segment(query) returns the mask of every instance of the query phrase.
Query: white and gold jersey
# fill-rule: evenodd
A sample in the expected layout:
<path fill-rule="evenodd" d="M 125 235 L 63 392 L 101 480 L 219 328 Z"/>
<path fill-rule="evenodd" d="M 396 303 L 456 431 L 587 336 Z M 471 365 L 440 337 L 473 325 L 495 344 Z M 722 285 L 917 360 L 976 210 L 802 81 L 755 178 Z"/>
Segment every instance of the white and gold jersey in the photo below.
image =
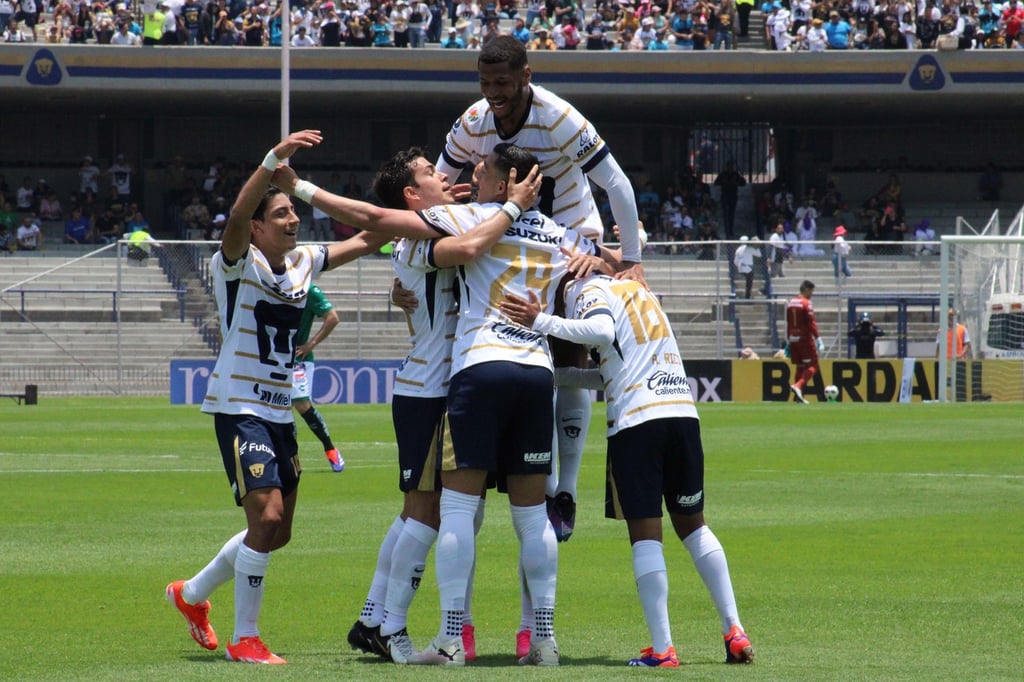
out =
<path fill-rule="evenodd" d="M 412 347 L 396 375 L 393 392 L 397 395 L 422 398 L 443 397 L 447 395 L 452 363 L 452 349 L 458 316 L 454 268 L 437 268 L 433 262 L 433 248 L 436 240 L 417 241 L 402 239 L 396 245 L 392 253 L 392 265 L 403 287 L 412 291 L 420 303 L 412 313 L 405 313 Z"/>
<path fill-rule="evenodd" d="M 326 247 L 318 245 L 298 247 L 286 256 L 286 266 L 282 274 L 274 273 L 262 253 L 254 245 L 234 264 L 226 263 L 221 250 L 214 254 L 210 266 L 220 321 L 221 348 L 201 411 L 208 413 L 241 414 L 253 415 L 272 422 L 287 423 L 293 422 L 291 396 L 293 380 L 294 341 L 312 279 L 323 270 L 327 256 Z"/>
<path fill-rule="evenodd" d="M 501 142 L 512 143 L 532 153 L 538 158 L 543 177 L 537 208 L 557 223 L 573 229 L 599 243 L 604 230 L 586 174 L 611 152 L 592 124 L 570 104 L 541 86 L 531 84 L 532 98 L 525 121 L 516 132 L 504 137 L 498 133 L 487 99 L 481 99 L 467 109 L 455 123 L 446 138 L 446 145 L 435 166 L 441 172 L 447 173 L 454 182 L 464 167 L 472 167 L 482 160 Z"/>
<path fill-rule="evenodd" d="M 600 371 L 605 386 L 609 437 L 621 430 L 654 419 L 698 416 L 677 343 L 669 323 L 655 295 L 634 280 L 618 280 L 604 276 L 596 275 L 583 280 L 576 280 L 565 287 L 567 318 L 574 320 L 582 320 L 595 315 L 610 315 L 614 321 L 615 333 L 613 342 L 595 345 L 601 360 Z"/>
<path fill-rule="evenodd" d="M 457 331 L 452 354 L 452 376 L 468 366 L 491 361 L 506 361 L 552 368 L 546 336 L 515 324 L 501 313 L 498 306 L 507 293 L 528 300 L 530 290 L 538 296 L 545 311 L 551 312 L 559 280 L 566 274 L 567 257 L 561 250 L 594 254 L 596 247 L 582 235 L 557 224 L 537 211 L 526 211 L 516 220 L 488 252 L 459 268 L 460 307 Z M 427 222 L 448 234 L 459 235 L 473 228 L 500 209 L 500 204 L 474 204 L 437 206 L 419 213 Z"/>

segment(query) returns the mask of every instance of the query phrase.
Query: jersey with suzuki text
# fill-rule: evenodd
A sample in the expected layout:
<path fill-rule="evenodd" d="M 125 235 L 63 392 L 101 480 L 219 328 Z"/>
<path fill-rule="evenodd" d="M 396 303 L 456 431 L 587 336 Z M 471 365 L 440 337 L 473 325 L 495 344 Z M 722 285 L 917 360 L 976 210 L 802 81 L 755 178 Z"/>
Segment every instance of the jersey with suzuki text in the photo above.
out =
<path fill-rule="evenodd" d="M 486 98 L 470 106 L 454 124 L 446 139 L 446 145 L 435 166 L 454 180 L 465 166 L 473 167 L 502 142 L 512 143 L 534 154 L 538 159 L 543 178 L 537 206 L 541 213 L 550 217 L 557 223 L 574 229 L 595 241 L 600 241 L 604 229 L 586 174 L 611 152 L 592 124 L 570 104 L 541 86 L 531 85 L 531 100 L 526 119 L 515 132 L 504 138 L 499 134 Z"/>
<path fill-rule="evenodd" d="M 455 294 L 455 268 L 438 269 L 433 263 L 434 240 L 417 241 L 401 239 L 391 253 L 393 267 L 403 287 L 412 291 L 420 303 L 414 311 L 406 314 L 412 348 L 402 364 L 395 379 L 393 394 L 421 398 L 443 397 L 447 395 L 452 363 L 452 348 L 458 316 L 458 306 Z"/>
<path fill-rule="evenodd" d="M 498 305 L 507 293 L 526 299 L 531 290 L 538 296 L 545 311 L 552 312 L 558 282 L 566 273 L 567 256 L 561 251 L 563 247 L 569 252 L 596 253 L 596 246 L 580 234 L 557 224 L 536 210 L 523 212 L 488 252 L 459 268 L 460 310 L 453 355 L 452 375 L 471 365 L 493 361 L 506 361 L 552 368 L 548 345 L 544 335 L 515 324 L 499 312 Z M 473 228 L 500 209 L 500 204 L 473 204 L 436 206 L 420 213 L 428 223 L 449 234 L 460 235 Z"/>
<path fill-rule="evenodd" d="M 286 255 L 286 266 L 281 274 L 274 273 L 264 255 L 254 245 L 234 264 L 227 263 L 220 250 L 212 257 L 210 266 L 220 321 L 221 348 L 201 410 L 207 413 L 242 414 L 253 415 L 273 422 L 288 423 L 293 422 L 291 398 L 295 340 L 312 279 L 323 270 L 327 257 L 326 246 L 312 245 L 298 248 Z"/>
<path fill-rule="evenodd" d="M 600 371 L 606 392 L 608 436 L 650 420 L 681 417 L 699 418 L 673 331 L 656 297 L 641 284 L 632 280 L 617 280 L 600 274 L 568 284 L 565 289 L 566 311 L 570 320 L 584 320 L 596 315 L 609 315 L 614 323 L 614 340 L 590 339 L 600 358 Z"/>

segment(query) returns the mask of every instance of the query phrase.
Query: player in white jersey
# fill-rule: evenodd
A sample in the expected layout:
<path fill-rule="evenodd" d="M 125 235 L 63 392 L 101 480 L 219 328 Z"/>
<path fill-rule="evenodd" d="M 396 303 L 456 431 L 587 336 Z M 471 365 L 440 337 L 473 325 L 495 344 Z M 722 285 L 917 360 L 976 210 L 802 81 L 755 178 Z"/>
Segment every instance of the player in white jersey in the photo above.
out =
<path fill-rule="evenodd" d="M 667 607 L 668 579 L 662 544 L 662 498 L 676 533 L 686 547 L 720 614 L 728 663 L 751 663 L 754 651 L 740 623 L 724 550 L 703 519 L 703 454 L 698 416 L 679 350 L 668 321 L 656 298 L 638 282 L 595 275 L 568 283 L 563 291 L 568 319 L 543 313 L 536 294 L 530 292 L 529 298 L 507 297 L 500 309 L 513 320 L 536 331 L 593 347 L 601 358 L 598 372 L 559 369 L 559 382 L 584 383 L 587 374 L 600 374 L 590 385 L 606 391 L 608 430 L 606 517 L 625 519 L 632 548 L 634 577 L 653 644 L 628 664 L 643 667 L 679 667 L 672 639 Z"/>
<path fill-rule="evenodd" d="M 271 552 L 284 546 L 290 538 L 300 472 L 291 402 L 292 371 L 295 349 L 295 335 L 311 280 L 325 270 L 376 250 L 391 237 L 365 234 L 327 246 L 296 247 L 299 222 L 288 196 L 267 188 L 275 168 L 299 149 L 320 143 L 320 132 L 307 130 L 291 134 L 272 149 L 244 185 L 231 211 L 220 248 L 210 262 L 221 327 L 222 344 L 202 410 L 213 415 L 224 467 L 238 505 L 244 508 L 248 528 L 231 538 L 205 568 L 191 579 L 172 582 L 166 589 L 166 596 L 185 618 L 191 635 L 203 647 L 214 651 L 219 643 L 208 619 L 209 595 L 221 584 L 235 578 L 235 632 L 226 649 L 229 660 L 278 665 L 286 661 L 270 652 L 260 638 L 257 622 L 263 595 L 263 582 Z M 434 231 L 421 225 L 401 231 L 408 236 L 433 236 Z"/>
<path fill-rule="evenodd" d="M 396 375 L 392 412 L 399 452 L 399 486 L 404 495 L 403 510 L 392 524 L 381 545 L 375 574 L 360 617 L 349 632 L 349 642 L 353 647 L 388 657 L 396 663 L 408 663 L 416 653 L 406 627 L 408 610 L 425 568 L 426 557 L 437 536 L 441 485 L 437 466 L 441 451 L 453 343 L 458 315 L 454 266 L 470 261 L 492 245 L 512 222 L 500 211 L 497 219 L 463 235 L 432 240 L 399 240 L 392 253 L 392 263 L 401 284 L 421 303 L 406 311 L 412 349 Z M 443 174 L 437 173 L 420 148 L 413 148 L 397 154 L 380 170 L 373 190 L 387 207 L 420 210 L 454 201 L 453 189 Z M 533 205 L 540 187 L 539 171 L 509 188 L 516 205 Z M 463 624 L 463 643 L 467 660 L 475 659 L 475 639 L 470 616 Z M 470 586 L 465 599 L 469 604 Z"/>
<path fill-rule="evenodd" d="M 490 251 L 461 267 L 460 312 L 448 400 L 448 412 L 455 461 L 442 462 L 441 518 L 436 559 L 442 606 L 442 631 L 415 662 L 463 665 L 466 656 L 461 642 L 465 595 L 475 556 L 474 521 L 488 471 L 506 474 L 513 521 L 520 541 L 520 560 L 529 587 L 536 624 L 528 655 L 519 660 L 522 664 L 558 665 L 558 651 L 553 626 L 558 547 L 547 519 L 544 495 L 545 479 L 550 472 L 553 386 L 552 368 L 545 337 L 508 322 L 496 310 L 503 295 L 539 288 L 552 305 L 555 291 L 544 287 L 567 273 L 567 258 L 561 249 L 591 251 L 597 248 L 582 236 L 557 224 L 533 209 L 523 212 L 514 202 L 506 201 L 513 166 L 520 176 L 536 164 L 536 157 L 514 146 L 503 144 L 477 166 L 474 174 L 481 203 L 439 206 L 408 215 L 404 220 L 420 220 L 442 232 L 454 235 L 471 234 L 500 211 L 514 221 Z M 311 198 L 314 204 L 353 226 L 384 225 L 403 221 L 385 210 L 315 190 Z M 294 170 L 281 169 L 284 190 L 294 185 L 296 194 L 304 181 L 295 182 Z"/>
<path fill-rule="evenodd" d="M 498 36 L 483 47 L 477 60 L 482 99 L 470 106 L 454 123 L 436 167 L 454 178 L 466 166 L 476 166 L 498 143 L 510 142 L 536 155 L 546 176 L 539 205 L 539 212 L 601 244 L 604 229 L 588 181 L 593 181 L 607 191 L 615 220 L 621 228 L 623 275 L 642 278 L 640 230 L 635 195 L 631 183 L 594 126 L 572 105 L 546 89 L 531 83 L 532 76 L 525 47 L 513 36 Z M 547 491 L 550 516 L 560 542 L 568 539 L 574 529 L 578 474 L 592 407 L 589 391 L 567 388 L 557 391 L 557 426 L 558 473 L 549 480 Z M 555 341 L 552 345 L 555 366 L 586 366 L 587 357 L 576 349 Z"/>

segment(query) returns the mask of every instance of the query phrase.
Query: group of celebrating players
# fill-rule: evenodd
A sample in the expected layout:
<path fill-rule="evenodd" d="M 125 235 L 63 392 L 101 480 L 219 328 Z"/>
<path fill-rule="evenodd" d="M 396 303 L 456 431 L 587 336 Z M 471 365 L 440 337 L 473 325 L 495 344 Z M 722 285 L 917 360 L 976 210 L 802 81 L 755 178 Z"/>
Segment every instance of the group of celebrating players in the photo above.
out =
<path fill-rule="evenodd" d="M 723 548 L 704 520 L 703 459 L 699 420 L 674 334 L 655 296 L 646 289 L 640 261 L 642 235 L 632 185 L 592 125 L 571 105 L 532 81 L 525 50 L 514 38 L 502 35 L 486 45 L 477 58 L 482 97 L 455 122 L 440 158 L 432 163 L 418 147 L 400 152 L 382 167 L 373 185 L 381 206 L 342 197 L 304 181 L 283 160 L 322 141 L 318 130 L 293 133 L 274 147 L 241 190 L 212 263 L 223 343 L 202 410 L 213 415 L 226 474 L 248 523 L 199 574 L 167 585 L 166 596 L 185 618 L 193 638 L 207 650 L 219 648 L 209 617 L 209 594 L 234 578 L 236 628 L 225 650 L 230 661 L 284 664 L 261 640 L 257 623 L 270 553 L 289 542 L 300 470 L 289 399 L 294 334 L 313 277 L 398 239 L 391 256 L 413 346 L 397 375 L 392 406 L 404 506 L 381 543 L 376 570 L 361 613 L 347 637 L 351 646 L 401 664 L 463 665 L 477 656 L 471 607 L 476 535 L 483 521 L 484 496 L 489 484 L 507 494 L 520 547 L 519 570 L 523 617 L 515 640 L 520 665 L 559 665 L 560 653 L 554 630 L 558 545 L 574 532 L 577 477 L 590 418 L 592 388 L 604 390 L 608 416 L 606 517 L 626 520 L 633 557 L 633 574 L 652 642 L 627 664 L 642 667 L 678 667 L 667 609 L 668 583 L 662 544 L 663 503 L 720 615 L 727 663 L 751 663 L 754 651 L 740 621 Z M 433 544 L 441 611 L 440 631 L 424 649 L 416 648 L 406 628 L 408 611 Z M 297 245 L 298 223 L 291 196 L 364 231 L 349 240 L 325 245 Z M 606 189 L 621 233 L 620 251 L 600 245 L 603 229 L 588 182 Z M 464 168 L 472 168 L 472 185 L 455 183 Z M 597 366 L 591 368 L 587 349 L 596 352 Z"/>

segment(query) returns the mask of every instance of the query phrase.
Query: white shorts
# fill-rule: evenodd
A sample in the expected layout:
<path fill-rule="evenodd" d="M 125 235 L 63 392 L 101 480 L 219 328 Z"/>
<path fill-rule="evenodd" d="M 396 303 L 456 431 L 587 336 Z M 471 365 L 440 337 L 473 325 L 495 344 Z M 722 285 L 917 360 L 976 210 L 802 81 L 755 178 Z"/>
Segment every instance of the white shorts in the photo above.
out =
<path fill-rule="evenodd" d="M 294 367 L 293 372 L 293 385 L 291 397 L 293 403 L 298 400 L 311 400 L 311 393 L 313 380 L 313 376 L 315 369 L 314 362 L 297 362 Z"/>

